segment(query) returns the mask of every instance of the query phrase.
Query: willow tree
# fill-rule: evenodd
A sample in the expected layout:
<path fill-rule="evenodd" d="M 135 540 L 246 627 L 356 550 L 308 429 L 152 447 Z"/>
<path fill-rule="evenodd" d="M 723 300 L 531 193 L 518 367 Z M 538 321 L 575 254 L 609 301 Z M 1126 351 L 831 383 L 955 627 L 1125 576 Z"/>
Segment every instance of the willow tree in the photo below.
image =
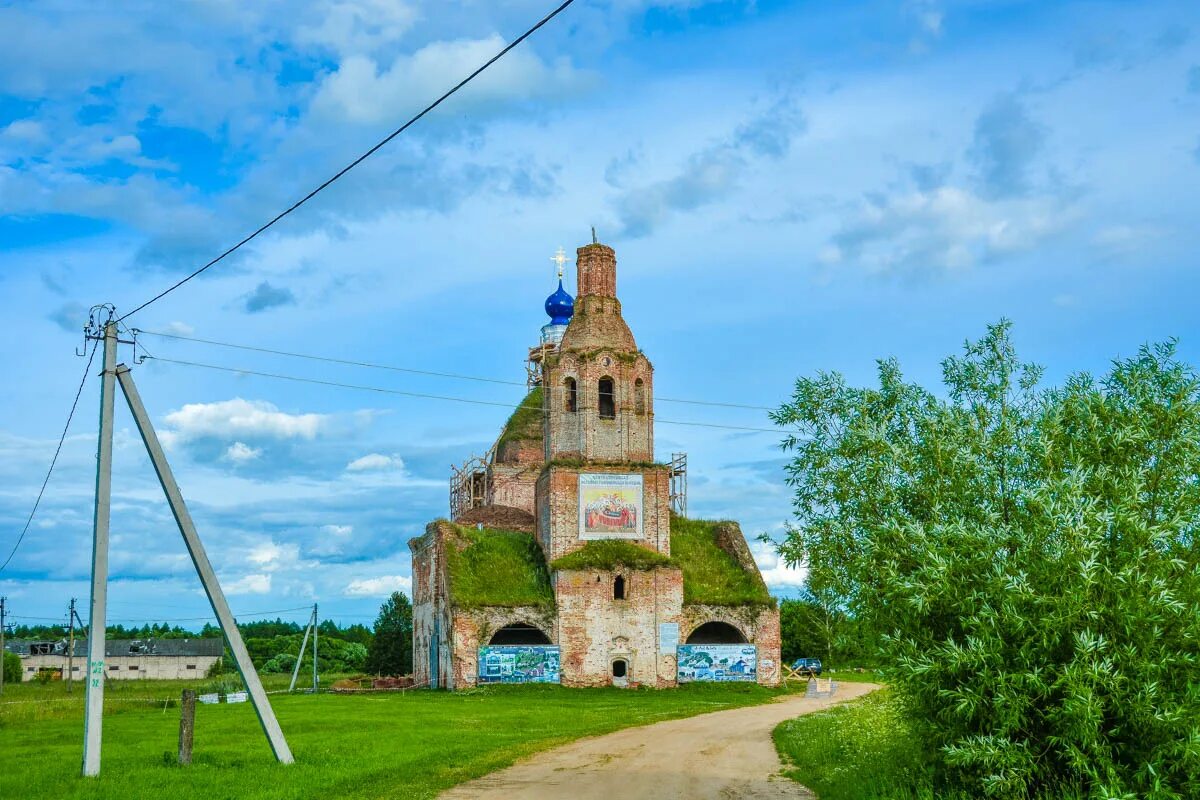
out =
<path fill-rule="evenodd" d="M 877 388 L 851 388 L 840 375 L 827 373 L 797 381 L 793 398 L 772 416 L 793 432 L 784 441 L 797 521 L 782 548 L 787 559 L 808 564 L 814 589 L 835 593 L 859 622 L 878 635 L 882 659 L 930 753 L 940 792 L 1006 798 L 1048 796 L 1179 798 L 1200 796 L 1200 412 L 1200 382 L 1194 369 L 1179 360 L 1174 342 L 1142 348 L 1134 358 L 1117 361 L 1103 378 L 1075 374 L 1059 387 L 1041 387 L 1042 370 L 1019 361 L 1011 344 L 1009 323 L 1002 321 L 943 365 L 944 389 L 936 393 L 904 380 L 896 361 L 880 361 Z"/>

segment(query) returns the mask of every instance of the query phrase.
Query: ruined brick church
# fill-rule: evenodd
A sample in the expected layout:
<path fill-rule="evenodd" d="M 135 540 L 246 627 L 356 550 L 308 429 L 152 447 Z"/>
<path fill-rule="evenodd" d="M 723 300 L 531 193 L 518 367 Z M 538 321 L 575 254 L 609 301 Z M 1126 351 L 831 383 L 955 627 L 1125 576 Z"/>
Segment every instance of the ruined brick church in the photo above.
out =
<path fill-rule="evenodd" d="M 577 250 L 577 301 L 563 289 L 561 250 L 558 288 L 544 303 L 550 319 L 528 356 L 531 389 L 487 454 L 456 470 L 451 487 L 451 519 L 430 522 L 424 535 L 409 542 L 413 560 L 414 676 L 416 684 L 456 690 L 490 682 L 555 682 L 570 686 L 674 686 L 681 682 L 748 680 L 770 685 L 779 683 L 780 618 L 737 523 L 690 520 L 671 509 L 672 467 L 655 460 L 653 368 L 624 319 L 616 290 L 616 259 L 613 249 L 595 241 Z"/>

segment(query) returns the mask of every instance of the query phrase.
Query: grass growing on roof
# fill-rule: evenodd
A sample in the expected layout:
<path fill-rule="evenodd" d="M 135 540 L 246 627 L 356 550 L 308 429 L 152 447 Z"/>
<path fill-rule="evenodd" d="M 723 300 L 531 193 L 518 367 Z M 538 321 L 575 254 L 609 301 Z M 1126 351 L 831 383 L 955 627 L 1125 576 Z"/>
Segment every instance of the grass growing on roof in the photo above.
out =
<path fill-rule="evenodd" d="M 673 515 L 671 519 L 671 559 L 683 570 L 684 602 L 727 606 L 746 605 L 768 606 L 775 604 L 757 573 L 744 569 L 737 559 L 717 544 L 716 529 L 720 522 L 688 519 Z"/>
<path fill-rule="evenodd" d="M 513 412 L 506 423 L 497 442 L 498 451 L 504 444 L 512 441 L 533 440 L 540 439 L 543 435 L 543 388 L 539 386 L 532 389 L 522 402 Z"/>
<path fill-rule="evenodd" d="M 551 564 L 553 570 L 578 570 L 593 569 L 610 570 L 620 566 L 639 570 L 672 564 L 671 559 L 657 552 L 630 542 L 613 539 L 588 541 L 583 548 L 554 560 Z"/>
<path fill-rule="evenodd" d="M 554 606 L 553 594 L 543 553 L 531 534 L 490 528 L 479 529 L 455 526 L 460 536 L 469 543 L 460 551 L 453 547 L 447 548 L 446 560 L 451 579 L 452 602 L 457 606 L 464 608 L 491 606 Z"/>

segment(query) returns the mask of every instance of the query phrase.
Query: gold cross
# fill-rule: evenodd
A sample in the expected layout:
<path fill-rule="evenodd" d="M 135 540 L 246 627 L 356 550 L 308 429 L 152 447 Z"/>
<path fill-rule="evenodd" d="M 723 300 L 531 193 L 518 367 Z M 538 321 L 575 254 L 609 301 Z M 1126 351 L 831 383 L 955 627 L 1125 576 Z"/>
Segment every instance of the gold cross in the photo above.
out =
<path fill-rule="evenodd" d="M 560 246 L 555 254 L 551 259 L 557 266 L 558 277 L 562 279 L 564 271 L 564 266 L 568 259 L 567 258 L 564 248 Z"/>

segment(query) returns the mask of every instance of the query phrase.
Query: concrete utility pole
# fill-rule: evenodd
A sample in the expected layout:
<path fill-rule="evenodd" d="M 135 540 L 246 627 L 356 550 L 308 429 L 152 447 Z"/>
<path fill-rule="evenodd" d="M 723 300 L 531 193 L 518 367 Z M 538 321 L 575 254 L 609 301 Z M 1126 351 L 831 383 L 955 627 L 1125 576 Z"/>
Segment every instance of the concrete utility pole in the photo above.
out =
<path fill-rule="evenodd" d="M 289 687 L 289 692 L 294 691 L 303 656 L 305 652 L 309 637 L 312 632 L 315 621 L 315 608 L 314 613 L 310 618 L 306 625 L 304 637 L 302 641 L 302 645 L 299 652 Z"/>
<path fill-rule="evenodd" d="M 69 627 L 68 648 L 67 689 L 68 693 L 72 693 L 73 681 L 73 664 L 76 598 L 72 598 L 69 605 Z"/>
<path fill-rule="evenodd" d="M 218 619 L 240 675 L 247 689 L 263 730 L 278 761 L 287 764 L 293 763 L 293 757 L 266 695 L 216 576 L 150 420 L 146 412 L 128 366 L 120 365 L 115 372 L 128 405 L 190 555 L 214 612 Z M 314 630 L 314 657 L 316 643 Z"/>
<path fill-rule="evenodd" d="M 106 607 L 108 570 L 111 493 L 111 474 L 116 355 L 118 340 L 117 323 L 110 317 L 103 330 L 103 366 L 101 388 L 94 526 L 88 637 L 88 664 L 85 688 L 85 733 L 82 772 L 84 776 L 97 776 L 100 770 L 105 665 Z"/>
<path fill-rule="evenodd" d="M 5 629 L 6 597 L 0 597 L 0 695 L 3 695 L 4 679 L 4 656 L 5 652 L 4 645 Z"/>
<path fill-rule="evenodd" d="M 317 694 L 319 690 L 318 661 L 318 605 L 314 602 L 313 613 L 313 693 Z"/>

